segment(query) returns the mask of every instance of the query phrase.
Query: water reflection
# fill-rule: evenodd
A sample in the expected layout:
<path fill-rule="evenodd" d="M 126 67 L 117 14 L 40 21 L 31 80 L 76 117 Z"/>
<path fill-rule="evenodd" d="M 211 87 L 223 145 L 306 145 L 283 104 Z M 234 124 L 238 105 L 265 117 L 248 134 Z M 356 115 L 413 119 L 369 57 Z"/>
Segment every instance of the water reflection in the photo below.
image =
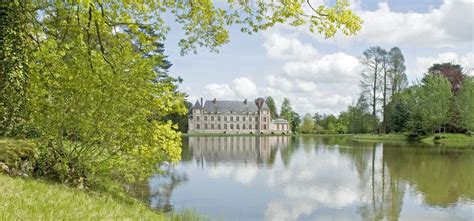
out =
<path fill-rule="evenodd" d="M 155 176 L 150 179 L 148 191 L 144 191 L 150 205 L 154 208 L 182 209 L 191 208 L 202 214 L 227 220 L 377 220 L 474 220 L 474 214 L 474 149 L 448 149 L 421 147 L 411 144 L 380 144 L 353 142 L 343 137 L 188 137 L 184 142 L 182 162 L 172 169 L 169 177 Z"/>

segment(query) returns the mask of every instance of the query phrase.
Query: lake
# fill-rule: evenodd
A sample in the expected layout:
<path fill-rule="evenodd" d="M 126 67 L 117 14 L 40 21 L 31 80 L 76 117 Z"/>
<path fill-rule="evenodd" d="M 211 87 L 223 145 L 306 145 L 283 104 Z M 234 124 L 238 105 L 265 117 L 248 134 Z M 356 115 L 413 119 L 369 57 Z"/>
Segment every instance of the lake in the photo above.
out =
<path fill-rule="evenodd" d="M 232 220 L 416 220 L 474 220 L 474 148 L 436 147 L 405 143 L 371 143 L 351 141 L 349 137 L 336 136 L 332 137 L 297 137 L 277 136 L 273 137 L 238 136 L 218 137 L 183 137 L 182 162 L 167 169 L 168 173 L 151 177 L 148 182 L 135 191 L 137 196 L 153 208 L 168 211 L 194 210 L 198 213 L 213 219 Z"/>

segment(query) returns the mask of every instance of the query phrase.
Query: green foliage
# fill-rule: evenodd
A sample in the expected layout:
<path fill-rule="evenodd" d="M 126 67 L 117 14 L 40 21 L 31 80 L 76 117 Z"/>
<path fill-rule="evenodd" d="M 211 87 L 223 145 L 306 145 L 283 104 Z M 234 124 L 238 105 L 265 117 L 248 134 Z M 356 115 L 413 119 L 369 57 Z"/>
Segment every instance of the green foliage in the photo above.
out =
<path fill-rule="evenodd" d="M 156 66 L 162 63 L 164 58 L 161 54 L 149 53 L 157 49 L 153 43 L 156 37 L 148 35 L 130 27 L 130 33 L 116 33 L 113 26 L 107 23 L 120 21 L 122 14 L 92 5 L 77 6 L 73 7 L 67 4 L 58 3 L 43 8 L 44 18 L 36 22 L 33 34 L 36 44 L 30 69 L 30 103 L 32 124 L 42 133 L 38 141 L 39 151 L 36 175 L 48 177 L 61 182 L 72 183 L 83 181 L 89 184 L 96 184 L 103 180 L 108 180 L 127 183 L 148 177 L 160 162 L 174 162 L 180 159 L 180 133 L 176 132 L 174 124 L 161 120 L 167 115 L 173 113 L 185 114 L 184 99 L 182 94 L 176 92 L 176 86 L 172 80 L 161 72 L 156 72 Z M 60 23 L 69 19 L 70 23 L 65 27 Z"/>
<path fill-rule="evenodd" d="M 303 118 L 302 123 L 299 129 L 299 132 L 303 134 L 310 134 L 315 132 L 315 124 L 311 115 L 310 114 L 306 114 Z"/>
<path fill-rule="evenodd" d="M 446 124 L 449 118 L 448 112 L 449 110 L 450 100 L 452 99 L 451 86 L 449 82 L 445 77 L 437 75 L 426 75 L 421 85 L 412 87 L 410 91 L 410 97 L 408 100 L 409 104 L 410 118 L 408 126 L 412 132 L 420 134 L 434 133 L 437 130 L 441 130 L 442 126 Z"/>
<path fill-rule="evenodd" d="M 192 108 L 192 103 L 188 102 L 189 101 L 184 101 L 184 104 L 187 111 L 183 115 L 183 112 L 179 113 L 172 113 L 164 117 L 164 121 L 170 121 L 178 127 L 176 129 L 182 133 L 186 133 L 188 130 L 188 114 L 187 116 L 188 111 Z"/>
<path fill-rule="evenodd" d="M 298 132 L 301 121 L 299 114 L 294 111 L 293 110 L 291 106 L 290 100 L 288 98 L 284 98 L 281 108 L 280 118 L 281 117 L 289 122 L 291 130 L 293 133 Z"/>
<path fill-rule="evenodd" d="M 25 132 L 27 116 L 26 101 L 27 103 L 28 70 L 29 50 L 28 52 L 26 16 L 29 5 L 26 1 L 21 1 L 13 0 L 11 1 L 3 1 L 0 5 L 0 98 L 0 136 L 22 136 Z"/>
<path fill-rule="evenodd" d="M 392 101 L 387 105 L 386 110 L 386 116 L 387 132 L 395 132 L 397 133 L 405 131 L 408 122 L 409 116 L 409 103 L 408 105 L 409 94 L 405 92 L 400 92 L 402 93 L 397 93 L 392 96 Z"/>
<path fill-rule="evenodd" d="M 335 4 L 330 7 L 322 5 L 314 6 L 308 1 L 301 0 L 283 1 L 279 0 L 263 1 L 251 1 L 229 0 L 217 2 L 211 0 L 173 1 L 143 1 L 139 2 L 122 0 L 102 2 L 101 8 L 108 9 L 122 19 L 111 24 L 117 25 L 138 26 L 144 24 L 164 35 L 169 31 L 170 27 L 166 25 L 164 17 L 170 14 L 174 17 L 176 22 L 181 25 L 185 36 L 179 41 L 182 55 L 191 52 L 197 53 L 197 47 L 206 47 L 213 51 L 217 51 L 217 47 L 229 42 L 229 32 L 227 28 L 232 25 L 240 25 L 242 32 L 251 33 L 266 29 L 280 23 L 289 24 L 293 26 L 307 26 L 311 32 L 322 34 L 327 38 L 333 37 L 339 31 L 346 35 L 352 35 L 361 29 L 362 20 L 349 9 L 350 4 L 348 0 L 337 0 Z M 80 1 L 80 5 L 85 6 L 92 4 L 99 5 L 93 1 Z"/>
<path fill-rule="evenodd" d="M 277 118 L 277 114 L 276 105 L 274 99 L 270 96 L 268 96 L 265 101 L 268 106 L 270 110 L 270 112 L 272 119 L 276 119 Z"/>
<path fill-rule="evenodd" d="M 458 103 L 461 115 L 461 126 L 466 129 L 469 130 L 474 131 L 474 78 L 472 77 L 466 77 L 461 87 L 459 95 L 455 97 L 456 102 Z"/>

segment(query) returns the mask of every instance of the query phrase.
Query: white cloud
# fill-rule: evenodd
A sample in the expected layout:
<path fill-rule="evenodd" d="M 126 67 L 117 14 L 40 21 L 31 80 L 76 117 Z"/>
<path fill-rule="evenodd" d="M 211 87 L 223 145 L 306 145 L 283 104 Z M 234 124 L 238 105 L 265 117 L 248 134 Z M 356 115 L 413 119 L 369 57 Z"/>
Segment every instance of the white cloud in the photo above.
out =
<path fill-rule="evenodd" d="M 245 77 L 241 77 L 233 80 L 228 84 L 218 84 L 214 83 L 208 84 L 204 87 L 203 95 L 209 98 L 226 99 L 238 99 L 253 98 L 257 96 L 257 87 L 254 82 L 249 79 Z"/>
<path fill-rule="evenodd" d="M 264 32 L 263 34 L 265 41 L 263 45 L 267 51 L 267 55 L 272 58 L 281 59 L 299 60 L 303 60 L 311 58 L 317 54 L 317 50 L 313 48 L 311 44 L 303 44 L 297 39 L 295 35 L 285 35 L 277 31 L 275 32 Z"/>
<path fill-rule="evenodd" d="M 461 43 L 473 42 L 474 36 L 474 1 L 470 0 L 444 0 L 442 4 L 437 8 L 432 8 L 428 13 L 408 12 L 398 12 L 391 9 L 389 3 L 385 2 L 380 2 L 377 9 L 373 11 L 364 10 L 357 6 L 355 8 L 355 12 L 363 19 L 362 29 L 354 36 L 347 37 L 339 32 L 334 39 L 326 39 L 320 35 L 310 33 L 304 29 L 298 29 L 316 38 L 319 42 L 324 43 L 332 42 L 340 46 L 348 46 L 358 42 L 366 42 L 371 44 L 394 45 L 403 47 L 408 46 L 436 48 L 455 47 Z"/>
<path fill-rule="evenodd" d="M 280 73 L 267 75 L 266 78 L 268 87 L 264 90 L 267 95 L 273 96 L 279 105 L 285 97 L 289 98 L 295 110 L 301 114 L 319 112 L 336 114 L 342 111 L 356 99 L 358 92 L 360 69 L 359 61 L 356 57 L 340 52 L 329 54 L 325 54 L 313 53 L 317 51 L 313 46 L 302 44 L 299 40 L 297 35 L 286 35 L 278 31 L 270 34 L 266 34 L 264 46 L 267 50 L 267 54 L 271 57 L 285 60 Z M 275 39 L 284 39 L 285 44 L 274 44 Z M 299 56 L 292 54 L 298 52 L 305 54 L 303 56 Z M 305 51 L 310 53 L 303 53 L 302 45 L 304 45 Z"/>
<path fill-rule="evenodd" d="M 437 55 L 433 57 L 416 57 L 416 67 L 409 71 L 417 78 L 420 79 L 430 66 L 436 63 L 443 63 L 450 62 L 456 64 L 460 64 L 467 72 L 468 70 L 470 75 L 474 75 L 474 53 L 470 52 L 460 55 L 455 52 L 445 52 Z"/>

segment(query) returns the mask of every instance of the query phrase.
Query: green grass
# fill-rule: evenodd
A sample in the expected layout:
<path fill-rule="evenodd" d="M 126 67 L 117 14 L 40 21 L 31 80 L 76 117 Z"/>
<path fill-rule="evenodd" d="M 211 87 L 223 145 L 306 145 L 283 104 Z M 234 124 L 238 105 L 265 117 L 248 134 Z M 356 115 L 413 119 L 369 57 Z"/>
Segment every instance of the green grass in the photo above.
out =
<path fill-rule="evenodd" d="M 440 133 L 438 134 L 434 134 L 422 139 L 422 142 L 432 144 L 442 144 L 450 146 L 461 145 L 474 145 L 474 136 L 469 136 L 462 134 L 456 134 Z"/>
<path fill-rule="evenodd" d="M 85 191 L 77 189 L 61 184 L 38 180 L 31 178 L 12 177 L 5 174 L 0 170 L 0 220 L 204 220 L 204 218 L 191 211 L 187 211 L 177 214 L 164 214 L 152 210 L 146 205 L 133 198 L 121 198 L 112 193 L 104 192 Z M 16 162 L 20 162 L 25 159 L 31 158 L 34 153 L 34 143 L 30 140 L 0 139 L 0 162 L 6 163 L 10 168 L 18 166 Z"/>
<path fill-rule="evenodd" d="M 353 138 L 354 140 L 371 141 L 407 141 L 407 136 L 404 134 L 362 134 L 358 135 L 354 135 Z"/>
<path fill-rule="evenodd" d="M 202 220 L 203 218 L 192 212 L 185 212 L 181 214 L 168 216 L 152 210 L 137 201 L 124 202 L 106 194 L 90 192 L 86 192 L 68 187 L 64 185 L 51 183 L 37 180 L 11 177 L 0 173 L 0 220 Z"/>

